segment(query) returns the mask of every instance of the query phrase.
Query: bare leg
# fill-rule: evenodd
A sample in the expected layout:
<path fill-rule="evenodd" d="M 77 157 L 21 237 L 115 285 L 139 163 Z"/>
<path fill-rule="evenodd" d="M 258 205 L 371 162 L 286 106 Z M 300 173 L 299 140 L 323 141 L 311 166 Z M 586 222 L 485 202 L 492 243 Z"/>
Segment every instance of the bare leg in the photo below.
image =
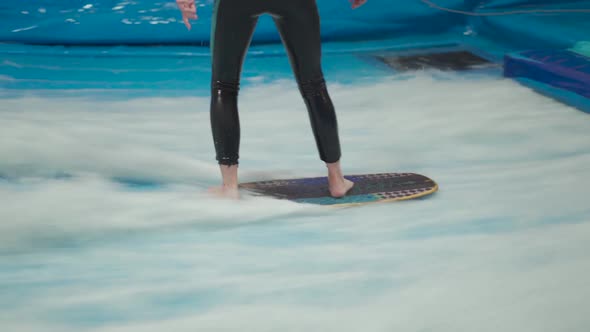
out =
<path fill-rule="evenodd" d="M 234 199 L 239 199 L 238 184 L 238 164 L 235 165 L 228 166 L 226 165 L 220 165 L 220 170 L 222 175 L 222 179 L 223 183 L 220 187 L 214 187 L 209 189 L 209 192 L 214 194 L 220 197 Z"/>
<path fill-rule="evenodd" d="M 333 197 L 338 198 L 345 196 L 348 191 L 354 186 L 353 182 L 344 178 L 341 168 L 340 161 L 333 163 L 325 163 L 328 169 L 328 173 L 329 189 L 330 193 Z"/>

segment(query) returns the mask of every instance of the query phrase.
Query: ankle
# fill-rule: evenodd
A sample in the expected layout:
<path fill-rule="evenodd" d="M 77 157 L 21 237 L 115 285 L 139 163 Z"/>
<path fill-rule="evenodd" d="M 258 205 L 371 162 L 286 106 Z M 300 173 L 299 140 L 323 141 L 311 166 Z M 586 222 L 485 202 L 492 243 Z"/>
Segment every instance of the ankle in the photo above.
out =
<path fill-rule="evenodd" d="M 232 165 L 220 165 L 220 167 L 222 178 L 222 188 L 226 190 L 236 190 L 238 187 L 238 164 Z"/>
<path fill-rule="evenodd" d="M 344 177 L 342 171 L 339 169 L 332 169 L 328 170 L 328 178 L 331 179 L 343 179 Z"/>
<path fill-rule="evenodd" d="M 237 189 L 239 184 L 231 182 L 233 183 L 223 183 L 222 186 L 224 189 Z"/>
<path fill-rule="evenodd" d="M 328 168 L 328 175 L 331 177 L 342 177 L 342 172 L 341 168 L 340 161 L 336 161 L 338 162 L 330 163 L 326 163 L 326 167 Z"/>
<path fill-rule="evenodd" d="M 328 177 L 328 179 L 331 180 L 343 180 L 344 178 L 345 177 L 341 174 L 330 174 L 329 172 Z"/>

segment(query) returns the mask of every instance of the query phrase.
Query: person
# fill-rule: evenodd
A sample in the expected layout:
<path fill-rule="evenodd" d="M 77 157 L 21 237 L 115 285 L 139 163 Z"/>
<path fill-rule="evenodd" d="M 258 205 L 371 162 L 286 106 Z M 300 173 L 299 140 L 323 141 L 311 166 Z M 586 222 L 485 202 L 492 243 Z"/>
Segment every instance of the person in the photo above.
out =
<path fill-rule="evenodd" d="M 331 196 L 338 198 L 345 196 L 354 184 L 343 176 L 340 162 L 341 153 L 336 114 L 326 86 L 321 64 L 321 47 L 319 13 L 317 7 L 316 0 L 214 0 L 210 41 L 212 62 L 210 118 L 216 156 L 222 176 L 222 186 L 213 188 L 211 191 L 224 197 L 238 198 L 238 167 L 240 136 L 240 129 L 237 102 L 241 72 L 244 58 L 252 37 L 259 15 L 271 14 L 287 52 L 301 94 L 306 106 L 320 159 L 325 163 L 328 170 L 328 188 Z M 177 0 L 177 4 L 182 14 L 183 21 L 187 28 L 191 29 L 190 19 L 198 19 L 195 0 Z M 353 9 L 357 8 L 365 4 L 367 0 L 349 0 Z"/>

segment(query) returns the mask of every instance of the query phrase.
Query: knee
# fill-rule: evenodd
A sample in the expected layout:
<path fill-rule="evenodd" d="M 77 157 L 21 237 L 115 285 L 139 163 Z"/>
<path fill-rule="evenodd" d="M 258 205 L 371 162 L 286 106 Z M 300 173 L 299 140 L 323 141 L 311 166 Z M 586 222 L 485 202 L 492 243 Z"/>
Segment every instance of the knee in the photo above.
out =
<path fill-rule="evenodd" d="M 232 95 L 238 96 L 237 95 L 239 91 L 239 82 L 234 81 L 230 81 L 212 80 L 211 85 L 211 89 L 212 95 L 221 95 L 225 94 Z"/>
<path fill-rule="evenodd" d="M 314 96 L 323 94 L 327 90 L 325 81 L 322 75 L 319 77 L 314 79 L 298 81 L 298 85 L 301 92 L 303 96 L 307 97 L 308 96 Z"/>

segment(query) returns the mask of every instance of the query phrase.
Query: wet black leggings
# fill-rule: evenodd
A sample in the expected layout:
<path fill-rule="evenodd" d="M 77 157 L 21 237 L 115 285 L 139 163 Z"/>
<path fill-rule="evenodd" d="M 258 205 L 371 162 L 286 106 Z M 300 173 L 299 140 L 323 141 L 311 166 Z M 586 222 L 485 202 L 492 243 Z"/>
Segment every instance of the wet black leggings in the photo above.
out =
<path fill-rule="evenodd" d="M 315 140 L 321 160 L 330 163 L 338 161 L 341 155 L 336 116 L 323 76 L 321 65 L 321 47 L 319 14 L 314 0 L 216 0 L 212 20 L 211 42 L 212 60 L 211 123 L 217 161 L 223 165 L 238 165 L 240 137 L 240 130 L 237 101 L 242 64 L 259 16 L 266 13 L 272 16 L 286 48 L 301 93 L 308 111 Z"/>

